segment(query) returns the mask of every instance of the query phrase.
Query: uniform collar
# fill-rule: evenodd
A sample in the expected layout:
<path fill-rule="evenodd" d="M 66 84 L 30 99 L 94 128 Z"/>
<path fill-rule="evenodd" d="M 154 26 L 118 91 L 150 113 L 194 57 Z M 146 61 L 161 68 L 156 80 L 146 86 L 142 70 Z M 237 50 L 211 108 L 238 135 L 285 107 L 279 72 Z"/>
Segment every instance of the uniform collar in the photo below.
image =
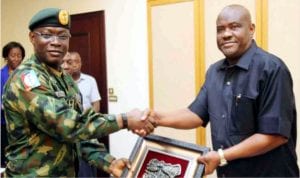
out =
<path fill-rule="evenodd" d="M 245 70 L 248 70 L 251 62 L 252 60 L 252 58 L 255 53 L 257 49 L 257 46 L 255 41 L 253 39 L 249 49 L 243 54 L 237 63 L 233 65 Z M 220 66 L 219 70 L 223 70 L 229 67 L 233 67 L 231 66 L 230 66 L 227 60 L 228 59 L 223 59 L 223 61 L 221 65 Z"/>
<path fill-rule="evenodd" d="M 51 67 L 47 66 L 51 72 L 52 73 L 57 76 L 60 77 L 62 76 L 63 72 L 55 69 Z"/>
<path fill-rule="evenodd" d="M 57 76 L 60 77 L 63 75 L 63 70 L 61 69 L 60 71 L 53 68 L 49 66 L 43 62 L 42 62 L 39 60 L 38 59 L 36 55 L 33 55 L 37 63 L 39 63 L 42 67 L 47 69 L 52 73 Z"/>

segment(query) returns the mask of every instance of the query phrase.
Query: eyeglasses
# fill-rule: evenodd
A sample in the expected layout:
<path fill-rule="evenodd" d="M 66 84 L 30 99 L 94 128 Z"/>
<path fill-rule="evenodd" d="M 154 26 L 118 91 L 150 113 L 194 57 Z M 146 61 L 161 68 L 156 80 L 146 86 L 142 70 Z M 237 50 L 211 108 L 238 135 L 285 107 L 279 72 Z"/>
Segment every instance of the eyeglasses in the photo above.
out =
<path fill-rule="evenodd" d="M 57 40 L 62 41 L 66 41 L 72 36 L 69 34 L 64 34 L 56 35 L 49 33 L 42 33 L 34 31 L 32 32 L 36 34 L 37 34 L 37 35 L 45 40 L 50 41 L 54 41 L 56 36 Z"/>

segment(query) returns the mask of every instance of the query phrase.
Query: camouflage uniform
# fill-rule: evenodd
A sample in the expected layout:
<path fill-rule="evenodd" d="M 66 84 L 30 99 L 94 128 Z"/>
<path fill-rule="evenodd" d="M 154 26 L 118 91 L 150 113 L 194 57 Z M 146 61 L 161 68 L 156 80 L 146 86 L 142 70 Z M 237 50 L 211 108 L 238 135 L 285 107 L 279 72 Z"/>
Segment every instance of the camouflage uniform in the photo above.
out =
<path fill-rule="evenodd" d="M 70 76 L 55 70 L 42 63 L 33 55 L 16 69 L 5 86 L 3 100 L 7 125 L 9 145 L 6 149 L 6 156 L 8 160 L 7 168 L 5 174 L 10 177 L 14 176 L 27 177 L 49 176 L 58 177 L 75 177 L 75 159 L 78 152 L 74 143 L 80 143 L 82 157 L 91 164 L 106 171 L 114 157 L 108 154 L 103 144 L 83 140 L 102 137 L 120 129 L 117 124 L 115 116 L 96 113 L 91 109 L 82 113 L 79 91 L 76 85 Z"/>

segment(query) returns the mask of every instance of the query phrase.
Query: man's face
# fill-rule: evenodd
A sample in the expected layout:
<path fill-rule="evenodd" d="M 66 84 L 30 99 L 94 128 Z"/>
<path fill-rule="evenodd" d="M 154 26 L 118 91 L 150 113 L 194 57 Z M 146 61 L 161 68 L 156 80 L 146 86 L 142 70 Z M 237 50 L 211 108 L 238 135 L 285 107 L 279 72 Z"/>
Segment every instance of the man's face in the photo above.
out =
<path fill-rule="evenodd" d="M 61 27 L 43 27 L 35 29 L 29 34 L 29 35 L 31 43 L 33 44 L 34 49 L 36 56 L 37 54 L 38 59 L 50 66 L 56 68 L 57 68 L 61 65 L 63 57 L 64 57 L 69 47 L 69 42 L 70 34 L 69 30 Z"/>
<path fill-rule="evenodd" d="M 62 69 L 68 73 L 68 74 L 72 75 L 72 61 L 71 56 L 69 52 L 67 52 L 63 59 L 62 66 L 61 64 Z"/>
<path fill-rule="evenodd" d="M 218 16 L 217 23 L 217 43 L 218 47 L 221 51 L 228 59 L 232 59 L 235 60 L 241 56 L 249 47 L 251 44 L 251 42 L 253 35 L 255 27 L 254 26 L 250 21 L 250 16 L 249 18 L 241 11 L 228 10 L 223 12 Z"/>
<path fill-rule="evenodd" d="M 81 64 L 81 58 L 77 53 L 73 53 L 71 54 L 72 68 L 72 72 L 75 73 L 80 73 L 81 71 L 82 62 Z"/>

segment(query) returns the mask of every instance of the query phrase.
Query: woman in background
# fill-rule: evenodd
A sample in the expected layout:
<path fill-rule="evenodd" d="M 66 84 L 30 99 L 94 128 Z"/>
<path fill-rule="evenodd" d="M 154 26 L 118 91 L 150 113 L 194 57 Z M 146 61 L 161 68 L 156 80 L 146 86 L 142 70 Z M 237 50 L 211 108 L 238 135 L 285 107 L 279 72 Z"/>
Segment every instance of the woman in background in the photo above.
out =
<path fill-rule="evenodd" d="M 4 112 L 2 108 L 2 96 L 4 85 L 8 79 L 10 74 L 20 65 L 25 56 L 25 51 L 23 47 L 20 43 L 12 41 L 8 43 L 3 47 L 2 52 L 2 56 L 6 62 L 6 64 L 1 70 L 1 91 L 0 95 L 1 95 L 0 99 L 1 105 L 1 167 L 5 167 L 6 158 L 5 157 L 5 148 L 8 144 L 6 131 L 6 127 L 4 115 Z"/>

